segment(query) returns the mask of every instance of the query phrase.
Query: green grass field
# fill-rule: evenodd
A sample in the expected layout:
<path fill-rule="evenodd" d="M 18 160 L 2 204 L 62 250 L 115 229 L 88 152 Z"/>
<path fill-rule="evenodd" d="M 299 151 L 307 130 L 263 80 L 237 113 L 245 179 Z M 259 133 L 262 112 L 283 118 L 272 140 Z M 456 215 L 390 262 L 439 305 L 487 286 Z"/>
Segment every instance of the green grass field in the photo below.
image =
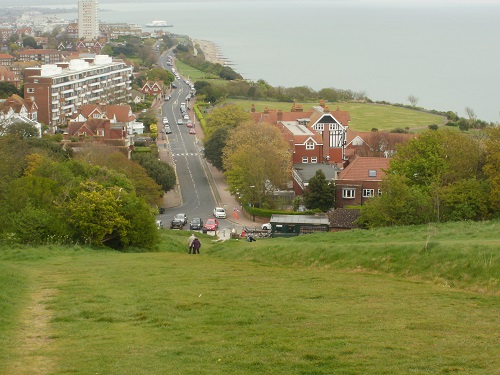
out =
<path fill-rule="evenodd" d="M 398 374 L 434 374 L 438 373 L 495 374 L 500 367 L 500 342 L 498 332 L 500 321 L 499 284 L 500 221 L 465 223 L 308 235 L 290 239 L 260 239 L 254 243 L 232 240 L 221 243 L 201 234 L 202 255 L 189 255 L 185 245 L 189 232 L 163 230 L 161 250 L 155 253 L 124 253 L 79 247 L 44 246 L 40 247 L 0 247 L 0 374 Z"/>
<path fill-rule="evenodd" d="M 364 103 L 327 103 L 329 109 L 333 111 L 338 108 L 343 111 L 349 111 L 351 119 L 349 126 L 356 131 L 371 131 L 373 127 L 383 131 L 388 131 L 397 128 L 409 128 L 413 131 L 426 130 L 430 124 L 444 125 L 446 119 L 444 117 L 419 111 L 396 106 Z M 263 101 L 229 99 L 226 101 L 239 105 L 247 111 L 249 111 L 254 103 L 257 112 L 262 112 L 266 106 L 270 109 L 281 110 L 289 112 L 292 107 L 292 103 L 285 102 Z M 320 103 L 298 103 L 303 105 L 304 111 L 308 111 L 314 106 L 318 106 Z"/>

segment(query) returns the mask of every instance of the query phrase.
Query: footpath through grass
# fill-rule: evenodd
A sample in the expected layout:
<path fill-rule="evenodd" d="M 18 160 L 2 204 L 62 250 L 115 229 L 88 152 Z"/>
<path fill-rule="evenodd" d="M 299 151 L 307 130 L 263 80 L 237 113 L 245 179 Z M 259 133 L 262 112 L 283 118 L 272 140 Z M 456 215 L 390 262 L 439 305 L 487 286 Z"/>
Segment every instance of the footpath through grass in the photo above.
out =
<path fill-rule="evenodd" d="M 163 231 L 163 252 L 131 254 L 74 247 L 0 248 L 0 329 L 0 373 L 31 374 L 321 374 L 428 374 L 453 372 L 467 374 L 494 374 L 500 367 L 500 346 L 499 342 L 500 306 L 496 282 L 490 280 L 489 293 L 467 291 L 462 289 L 488 289 L 483 280 L 498 277 L 498 222 L 429 227 L 393 228 L 376 231 L 355 231 L 290 239 L 263 239 L 253 243 L 233 240 L 218 244 L 202 234 L 202 255 L 188 255 L 185 248 L 188 232 Z M 441 271 L 443 280 L 433 283 L 433 268 Z M 454 282 L 454 269 L 469 280 Z M 379 264 L 381 268 L 373 270 L 368 264 Z M 398 268 L 389 264 L 407 262 Z"/>

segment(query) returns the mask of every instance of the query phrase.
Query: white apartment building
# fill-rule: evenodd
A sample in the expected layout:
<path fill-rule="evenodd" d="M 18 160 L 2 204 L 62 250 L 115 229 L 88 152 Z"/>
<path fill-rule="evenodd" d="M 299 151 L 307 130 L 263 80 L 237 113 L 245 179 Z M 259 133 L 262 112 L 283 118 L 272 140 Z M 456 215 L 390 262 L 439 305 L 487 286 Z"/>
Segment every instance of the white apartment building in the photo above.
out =
<path fill-rule="evenodd" d="M 75 59 L 68 62 L 46 65 L 40 67 L 28 68 L 25 71 L 24 97 L 35 101 L 38 106 L 38 121 L 53 127 L 67 126 L 67 121 L 77 110 L 81 105 L 98 103 L 107 104 L 128 104 L 131 96 L 131 87 L 133 66 L 128 66 L 121 60 L 114 61 L 109 55 L 98 55 L 81 59 Z"/>
<path fill-rule="evenodd" d="M 97 0 L 78 0 L 78 37 L 87 40 L 92 40 L 96 39 L 99 35 L 99 19 L 98 4 Z"/>

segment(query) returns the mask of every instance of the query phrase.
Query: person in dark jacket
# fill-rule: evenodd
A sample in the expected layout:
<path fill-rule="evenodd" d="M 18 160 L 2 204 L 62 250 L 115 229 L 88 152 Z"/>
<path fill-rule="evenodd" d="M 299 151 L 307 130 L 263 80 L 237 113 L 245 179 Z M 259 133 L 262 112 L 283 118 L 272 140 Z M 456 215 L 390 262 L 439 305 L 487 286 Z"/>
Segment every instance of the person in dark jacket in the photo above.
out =
<path fill-rule="evenodd" d="M 192 243 L 193 253 L 194 254 L 198 254 L 200 253 L 199 250 L 201 246 L 201 243 L 198 238 L 195 238 Z"/>

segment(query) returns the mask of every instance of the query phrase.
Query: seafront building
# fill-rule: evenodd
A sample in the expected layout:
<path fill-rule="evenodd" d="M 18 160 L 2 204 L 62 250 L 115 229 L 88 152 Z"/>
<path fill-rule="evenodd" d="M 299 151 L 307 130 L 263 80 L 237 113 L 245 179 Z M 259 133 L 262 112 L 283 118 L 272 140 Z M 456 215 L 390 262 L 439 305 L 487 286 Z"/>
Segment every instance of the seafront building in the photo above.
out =
<path fill-rule="evenodd" d="M 98 55 L 54 64 L 44 65 L 40 67 L 26 68 L 25 75 L 24 97 L 35 101 L 38 106 L 38 120 L 54 129 L 67 126 L 67 121 L 77 110 L 81 105 L 98 103 L 109 104 L 115 104 L 128 103 L 130 97 L 133 67 L 127 65 L 121 60 L 114 61 L 109 55 Z"/>
<path fill-rule="evenodd" d="M 98 4 L 97 0 L 78 0 L 78 37 L 87 40 L 93 40 L 98 38 L 99 34 L 99 25 L 98 8 Z"/>

